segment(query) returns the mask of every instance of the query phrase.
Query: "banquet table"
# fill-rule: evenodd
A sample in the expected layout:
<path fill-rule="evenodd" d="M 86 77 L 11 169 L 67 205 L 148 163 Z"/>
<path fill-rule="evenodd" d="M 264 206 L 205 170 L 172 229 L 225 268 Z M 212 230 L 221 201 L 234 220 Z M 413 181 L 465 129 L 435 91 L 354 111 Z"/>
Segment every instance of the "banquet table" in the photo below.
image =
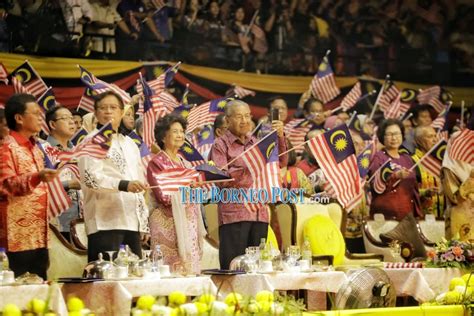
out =
<path fill-rule="evenodd" d="M 206 276 L 199 276 L 197 277 L 184 277 L 153 279 L 139 279 L 108 281 L 103 281 L 87 283 L 67 283 L 62 285 L 62 292 L 65 300 L 71 296 L 76 296 L 82 299 L 87 307 L 93 311 L 96 315 L 130 315 L 132 300 L 142 295 L 164 296 L 169 294 L 174 291 L 180 291 L 188 296 L 197 296 L 206 293 L 216 293 L 216 288 L 210 277 Z"/>
<path fill-rule="evenodd" d="M 409 268 L 389 269 L 385 268 L 384 271 L 386 272 L 393 283 L 397 293 L 397 296 L 412 296 L 420 303 L 429 301 L 435 298 L 439 294 L 448 290 L 450 281 L 452 278 L 461 276 L 462 274 L 461 270 L 454 268 Z"/>
<path fill-rule="evenodd" d="M 46 284 L 33 284 L 31 285 L 8 285 L 0 286 L 0 309 L 1 311 L 6 304 L 15 304 L 22 310 L 26 310 L 28 302 L 35 298 L 45 300 L 48 298 L 48 293 L 51 292 L 50 305 L 50 310 L 54 311 L 60 316 L 67 316 L 67 308 L 61 292 L 60 286 L 56 284 L 50 286 Z"/>
<path fill-rule="evenodd" d="M 329 271 L 327 272 L 295 273 L 287 273 L 283 272 L 263 274 L 245 274 L 229 276 L 214 275 L 212 278 L 217 287 L 220 287 L 220 293 L 225 294 L 234 291 L 248 295 L 254 295 L 263 290 L 273 291 L 276 290 L 308 290 L 308 309 L 313 310 L 322 310 L 326 309 L 326 294 L 330 292 L 334 293 L 338 291 L 341 286 L 347 278 L 344 272 L 336 271 Z"/>

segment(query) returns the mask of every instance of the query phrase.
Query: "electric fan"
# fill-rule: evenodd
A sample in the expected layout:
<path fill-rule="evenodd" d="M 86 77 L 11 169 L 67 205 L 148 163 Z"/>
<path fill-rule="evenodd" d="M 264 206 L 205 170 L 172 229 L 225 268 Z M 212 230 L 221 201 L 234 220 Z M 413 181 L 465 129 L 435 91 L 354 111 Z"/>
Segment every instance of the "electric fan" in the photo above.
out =
<path fill-rule="evenodd" d="M 395 306 L 396 300 L 396 294 L 395 289 L 388 276 L 382 269 L 376 268 L 365 268 L 356 271 L 349 275 L 348 279 L 341 287 L 336 296 L 335 303 L 335 309 L 357 309 L 364 308 L 387 307 L 391 307 Z"/>

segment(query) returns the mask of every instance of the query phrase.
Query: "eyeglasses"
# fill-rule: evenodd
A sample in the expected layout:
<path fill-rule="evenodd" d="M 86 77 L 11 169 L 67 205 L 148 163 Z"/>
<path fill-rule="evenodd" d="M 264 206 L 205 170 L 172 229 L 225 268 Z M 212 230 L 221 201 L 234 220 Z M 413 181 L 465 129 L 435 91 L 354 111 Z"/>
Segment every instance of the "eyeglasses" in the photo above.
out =
<path fill-rule="evenodd" d="M 55 121 L 64 120 L 68 120 L 73 121 L 74 119 L 74 117 L 70 116 L 62 116 L 64 117 L 59 117 L 53 120 Z"/>
<path fill-rule="evenodd" d="M 396 133 L 387 133 L 386 132 L 385 137 L 388 138 L 398 137 L 402 135 L 402 134 L 398 132 Z"/>

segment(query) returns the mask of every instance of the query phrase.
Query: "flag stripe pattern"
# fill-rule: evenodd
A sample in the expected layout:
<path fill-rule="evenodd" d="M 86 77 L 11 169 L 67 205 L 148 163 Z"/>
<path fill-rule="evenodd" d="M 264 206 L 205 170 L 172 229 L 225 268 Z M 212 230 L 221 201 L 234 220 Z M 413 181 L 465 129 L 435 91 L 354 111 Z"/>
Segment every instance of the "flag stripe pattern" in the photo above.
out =
<path fill-rule="evenodd" d="M 441 174 L 442 160 L 443 160 L 447 145 L 446 141 L 442 140 L 437 144 L 435 149 L 424 159 L 419 163 L 425 168 L 426 171 L 439 178 Z"/>
<path fill-rule="evenodd" d="M 432 106 L 436 111 L 440 113 L 441 112 L 445 109 L 445 105 L 443 103 L 440 99 L 441 91 L 441 87 L 439 86 L 433 86 L 426 89 L 420 91 L 417 98 L 420 104 L 428 104 Z"/>
<path fill-rule="evenodd" d="M 280 180 L 280 172 L 278 156 L 277 134 L 274 132 L 261 141 L 251 149 L 244 153 L 241 158 L 249 170 L 253 180 L 252 187 L 254 189 L 262 189 L 268 191 L 269 198 L 272 199 L 271 195 L 273 186 L 274 188 L 281 187 Z M 255 212 L 259 210 L 263 205 L 260 203 L 245 203 L 245 207 L 249 210 Z"/>
<path fill-rule="evenodd" d="M 395 99 L 400 93 L 400 92 L 393 82 L 389 80 L 386 84 L 386 86 L 383 91 L 378 101 L 380 110 L 385 113 Z"/>
<path fill-rule="evenodd" d="M 204 103 L 196 107 L 193 107 L 190 112 L 188 118 L 188 125 L 186 131 L 187 133 L 191 133 L 197 128 L 202 127 L 206 125 L 213 125 L 215 119 L 219 114 L 224 113 L 224 109 L 227 102 L 225 98 L 219 98 Z"/>
<path fill-rule="evenodd" d="M 448 151 L 448 155 L 454 160 L 458 160 L 472 164 L 474 163 L 474 131 L 469 129 L 464 129 L 461 133 L 454 138 L 450 140 L 450 147 Z"/>
<path fill-rule="evenodd" d="M 333 72 L 328 60 L 326 56 L 321 63 L 315 76 L 314 76 L 310 85 L 311 91 L 313 96 L 323 101 L 323 103 L 327 103 L 339 95 L 340 91 L 336 84 Z"/>
<path fill-rule="evenodd" d="M 308 145 L 313 155 L 316 159 L 327 179 L 333 188 L 339 201 L 348 211 L 359 203 L 361 196 L 360 178 L 354 146 L 347 126 L 344 124 L 317 136 L 309 141 Z"/>
<path fill-rule="evenodd" d="M 124 103 L 128 105 L 131 101 L 130 95 L 119 87 L 113 84 L 110 84 L 97 78 L 91 73 L 84 68 L 79 65 L 81 73 L 81 80 L 85 86 L 92 90 L 97 94 L 100 94 L 107 91 L 112 91 L 116 93 L 121 96 Z"/>
<path fill-rule="evenodd" d="M 190 186 L 191 183 L 199 181 L 200 177 L 200 173 L 198 171 L 191 169 L 177 168 L 173 168 L 175 169 L 170 169 L 157 174 L 153 175 L 160 189 L 164 195 L 171 195 L 174 193 L 178 192 L 180 187 L 185 187 Z"/>
<path fill-rule="evenodd" d="M 294 147 L 298 146 L 303 143 L 306 135 L 311 129 L 312 124 L 308 123 L 309 124 L 303 124 L 307 119 L 294 119 L 284 125 L 284 131 L 286 136 L 292 145 Z M 304 146 L 294 149 L 297 154 L 301 154 L 304 150 Z"/>
<path fill-rule="evenodd" d="M 8 73 L 4 65 L 0 61 L 0 82 L 2 82 L 7 85 L 9 81 L 8 80 Z"/>
<path fill-rule="evenodd" d="M 343 99 L 341 102 L 341 106 L 344 111 L 347 111 L 353 107 L 357 102 L 362 95 L 361 87 L 360 82 L 357 82 L 349 92 Z"/>

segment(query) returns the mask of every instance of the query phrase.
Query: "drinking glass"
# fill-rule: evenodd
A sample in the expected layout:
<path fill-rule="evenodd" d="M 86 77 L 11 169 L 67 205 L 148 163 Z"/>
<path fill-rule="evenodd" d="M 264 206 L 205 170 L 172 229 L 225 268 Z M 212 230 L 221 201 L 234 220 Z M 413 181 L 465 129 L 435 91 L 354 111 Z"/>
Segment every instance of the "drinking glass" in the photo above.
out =
<path fill-rule="evenodd" d="M 297 261 L 300 257 L 301 255 L 299 246 L 294 245 L 287 247 L 287 255 L 289 259 L 289 262 L 291 266 L 296 266 Z"/>

